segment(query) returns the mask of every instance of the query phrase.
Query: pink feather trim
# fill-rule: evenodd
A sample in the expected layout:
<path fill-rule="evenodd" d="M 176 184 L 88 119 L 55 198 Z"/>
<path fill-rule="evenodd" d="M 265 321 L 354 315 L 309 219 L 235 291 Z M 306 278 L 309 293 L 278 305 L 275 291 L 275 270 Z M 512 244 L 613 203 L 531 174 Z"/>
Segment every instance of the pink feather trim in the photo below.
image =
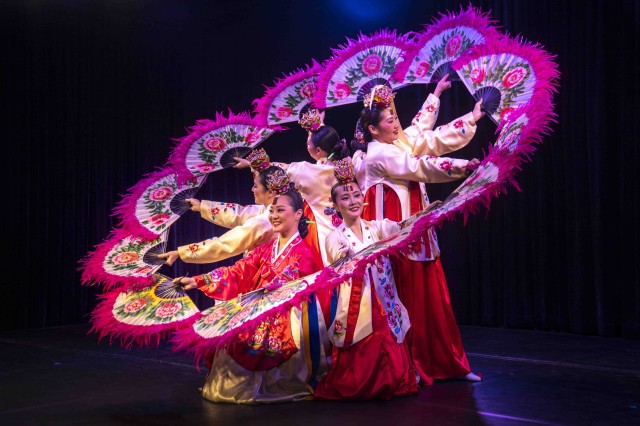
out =
<path fill-rule="evenodd" d="M 269 127 L 268 119 L 270 108 L 277 96 L 288 88 L 302 81 L 318 75 L 322 69 L 322 65 L 312 58 L 312 64 L 306 66 L 306 69 L 300 69 L 289 75 L 275 81 L 273 87 L 269 87 L 265 86 L 266 92 L 262 97 L 253 101 L 254 107 L 254 117 L 261 127 Z"/>
<path fill-rule="evenodd" d="M 331 49 L 333 56 L 323 63 L 324 70 L 318 75 L 318 88 L 312 103 L 319 108 L 326 108 L 326 98 L 329 85 L 334 73 L 345 61 L 361 51 L 373 47 L 383 45 L 389 45 L 394 46 L 404 51 L 408 46 L 408 42 L 405 36 L 398 36 L 396 30 L 381 29 L 369 36 L 360 33 L 356 41 L 347 37 L 347 43 L 336 48 Z"/>
<path fill-rule="evenodd" d="M 447 11 L 440 13 L 440 18 L 434 18 L 431 24 L 425 25 L 423 32 L 406 34 L 414 39 L 407 47 L 403 57 L 403 61 L 399 63 L 395 71 L 391 77 L 398 82 L 403 82 L 410 67 L 413 61 L 423 47 L 436 36 L 444 31 L 457 27 L 469 27 L 474 29 L 486 39 L 496 39 L 502 37 L 496 27 L 497 22 L 489 17 L 489 13 L 483 13 L 480 8 L 475 8 L 470 3 L 465 11 L 461 4 L 459 13 Z"/>
<path fill-rule="evenodd" d="M 110 345 L 114 340 L 119 342 L 123 347 L 129 349 L 135 344 L 139 346 L 158 346 L 162 340 L 166 339 L 170 336 L 177 330 L 183 327 L 187 327 L 195 321 L 198 317 L 199 313 L 187 318 L 174 322 L 149 326 L 132 325 L 121 322 L 114 317 L 112 310 L 115 302 L 122 290 L 113 290 L 99 296 L 101 300 L 92 313 L 90 321 L 92 326 L 88 333 L 97 332 L 99 341 L 108 336 Z"/>

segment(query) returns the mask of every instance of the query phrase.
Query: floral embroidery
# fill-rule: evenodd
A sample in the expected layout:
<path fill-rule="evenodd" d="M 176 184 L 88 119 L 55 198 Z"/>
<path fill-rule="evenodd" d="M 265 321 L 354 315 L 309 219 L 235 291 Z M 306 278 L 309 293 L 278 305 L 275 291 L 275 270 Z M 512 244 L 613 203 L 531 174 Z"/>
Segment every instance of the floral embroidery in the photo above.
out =
<path fill-rule="evenodd" d="M 216 207 L 214 207 L 210 209 L 210 214 L 214 217 L 220 213 L 220 209 Z"/>
<path fill-rule="evenodd" d="M 341 337 L 345 334 L 346 330 L 345 330 L 344 326 L 341 321 L 337 320 L 335 320 L 334 323 L 334 330 L 333 332 L 334 336 Z"/>
<path fill-rule="evenodd" d="M 463 127 L 463 122 L 462 120 L 458 120 L 453 123 L 454 128 L 459 129 Z"/>
<path fill-rule="evenodd" d="M 342 218 L 339 217 L 337 213 L 334 213 L 331 217 L 331 222 L 334 227 L 336 227 L 340 226 L 343 222 Z"/>
<path fill-rule="evenodd" d="M 425 109 L 427 112 L 432 113 L 436 110 L 435 106 L 431 104 L 429 104 Z"/>

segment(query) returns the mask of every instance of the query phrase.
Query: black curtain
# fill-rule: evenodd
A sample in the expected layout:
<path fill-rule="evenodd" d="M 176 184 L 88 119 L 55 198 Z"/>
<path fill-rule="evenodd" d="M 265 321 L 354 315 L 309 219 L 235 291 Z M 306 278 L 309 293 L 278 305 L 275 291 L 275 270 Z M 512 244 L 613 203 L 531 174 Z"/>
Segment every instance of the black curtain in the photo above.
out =
<path fill-rule="evenodd" d="M 324 2 L 239 0 L 231 2 L 54 0 L 28 1 L 8 0 L 0 5 L 2 136 L 6 212 L 2 224 L 5 262 L 2 330 L 48 327 L 87 322 L 100 290 L 80 285 L 79 260 L 107 237 L 116 223 L 111 211 L 127 190 L 166 162 L 175 142 L 197 119 L 214 117 L 216 112 L 247 112 L 274 80 L 330 56 L 332 49 L 352 38 L 386 28 L 401 32 L 418 31 L 441 12 L 458 10 L 470 3 L 454 1 L 330 1 Z M 504 32 L 541 45 L 556 56 L 561 74 L 559 91 L 555 97 L 557 122 L 532 157 L 516 174 L 520 189 L 513 187 L 474 216 L 445 223 L 438 232 L 454 309 L 459 324 L 574 333 L 640 339 L 638 196 L 638 97 L 640 4 L 635 0 L 502 1 L 473 1 L 496 20 Z M 251 203 L 251 179 L 247 171 L 225 170 L 209 177 L 198 198 Z M 291 124 L 290 130 L 274 135 L 262 145 L 276 161 L 308 160 L 302 130 Z M 206 238 L 225 231 L 187 214 L 171 229 L 169 248 Z M 471 110 L 474 102 L 461 84 L 443 94 L 439 124 Z M 401 119 L 406 125 L 433 86 L 415 85 L 401 90 L 397 99 Z M 461 158 L 481 157 L 495 135 L 495 125 L 484 119 L 472 144 L 454 155 Z M 329 109 L 326 119 L 345 137 L 352 135 L 358 105 Z M 166 274 L 199 273 L 230 263 L 233 259 L 209 267 L 189 265 L 163 269 Z M 429 186 L 432 199 L 443 199 L 458 183 Z"/>

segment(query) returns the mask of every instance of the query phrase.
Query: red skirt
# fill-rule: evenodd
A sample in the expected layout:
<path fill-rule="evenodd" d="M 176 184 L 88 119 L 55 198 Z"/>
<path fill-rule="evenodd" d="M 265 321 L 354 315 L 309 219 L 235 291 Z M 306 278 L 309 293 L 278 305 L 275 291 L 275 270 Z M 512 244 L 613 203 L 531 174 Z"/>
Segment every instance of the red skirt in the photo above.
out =
<path fill-rule="evenodd" d="M 459 329 L 454 316 L 444 272 L 439 257 L 433 261 L 413 261 L 403 256 L 403 259 L 391 258 L 400 300 L 408 310 L 411 326 L 405 339 L 407 343 L 415 367 L 421 378 L 423 384 L 432 384 L 434 379 L 441 379 L 463 377 L 471 371 L 461 339 Z M 400 202 L 396 193 L 389 186 L 384 186 L 384 217 L 393 220 L 401 220 Z M 365 201 L 369 203 L 362 215 L 363 219 L 375 219 L 375 187 L 371 187 L 366 194 Z M 416 213 L 420 194 L 418 185 L 411 185 L 411 211 Z"/>
<path fill-rule="evenodd" d="M 398 344 L 387 323 L 386 314 L 383 309 L 374 290 L 372 288 L 372 334 L 360 341 L 347 347 L 333 347 L 332 354 L 332 365 L 327 375 L 319 383 L 314 394 L 314 399 L 335 400 L 352 400 L 389 399 L 396 396 L 403 396 L 417 393 L 416 374 L 405 342 Z"/>

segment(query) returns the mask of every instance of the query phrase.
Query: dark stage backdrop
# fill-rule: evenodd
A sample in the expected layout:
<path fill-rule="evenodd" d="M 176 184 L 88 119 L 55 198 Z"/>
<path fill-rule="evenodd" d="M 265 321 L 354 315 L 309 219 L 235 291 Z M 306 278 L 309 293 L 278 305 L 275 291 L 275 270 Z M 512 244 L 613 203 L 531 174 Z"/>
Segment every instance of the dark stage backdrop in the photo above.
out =
<path fill-rule="evenodd" d="M 460 9 L 460 1 L 268 1 L 4 0 L 0 3 L 1 80 L 4 211 L 2 224 L 4 264 L 2 330 L 49 327 L 86 322 L 97 300 L 98 289 L 80 286 L 79 260 L 106 238 L 115 224 L 111 211 L 130 187 L 165 163 L 174 143 L 198 119 L 214 117 L 216 112 L 247 112 L 272 81 L 331 55 L 331 49 L 358 35 L 386 28 L 403 32 L 418 31 L 440 12 Z M 638 229 L 638 99 L 640 2 L 635 0 L 507 1 L 473 1 L 498 21 L 506 32 L 540 44 L 556 55 L 561 75 L 559 92 L 555 98 L 558 122 L 517 176 L 522 192 L 514 188 L 464 224 L 460 217 L 439 228 L 442 256 L 456 316 L 459 324 L 562 332 L 639 339 L 640 307 Z M 248 171 L 226 170 L 210 176 L 198 198 L 252 203 Z M 273 136 L 262 145 L 275 161 L 307 160 L 303 130 L 289 124 L 290 130 Z M 190 213 L 178 221 L 171 233 L 170 248 L 224 232 Z M 439 124 L 472 109 L 473 100 L 459 82 L 444 95 Z M 421 85 L 402 89 L 397 98 L 401 120 L 406 125 L 432 87 Z M 358 106 L 343 106 L 328 111 L 326 120 L 348 138 L 352 133 Z M 471 146 L 455 154 L 460 158 L 481 157 L 496 128 L 485 118 Z M 210 267 L 183 266 L 161 270 L 170 275 L 206 272 Z M 430 185 L 432 199 L 443 199 L 456 185 Z"/>

